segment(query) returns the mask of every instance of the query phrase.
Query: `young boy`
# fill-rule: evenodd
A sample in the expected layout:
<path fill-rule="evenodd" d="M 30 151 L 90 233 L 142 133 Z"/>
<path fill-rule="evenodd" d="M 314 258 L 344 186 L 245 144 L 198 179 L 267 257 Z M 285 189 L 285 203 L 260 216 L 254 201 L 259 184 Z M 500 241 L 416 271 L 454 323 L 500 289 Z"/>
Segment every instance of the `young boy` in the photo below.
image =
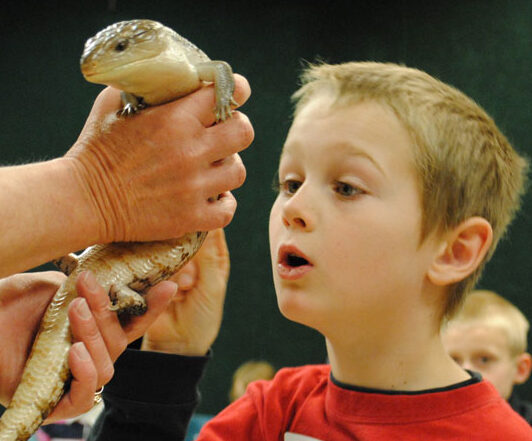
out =
<path fill-rule="evenodd" d="M 519 309 L 507 300 L 492 291 L 478 290 L 468 295 L 460 309 L 444 327 L 442 335 L 444 346 L 450 355 L 462 368 L 478 372 L 487 380 L 492 383 L 503 398 L 508 401 L 512 408 L 532 424 L 532 403 L 521 400 L 513 390 L 515 385 L 525 383 L 530 375 L 532 367 L 532 357 L 527 351 L 527 335 L 529 328 L 529 322 Z"/>
<path fill-rule="evenodd" d="M 313 440 L 532 440 L 532 429 L 518 416 L 487 381 L 460 368 L 444 350 L 439 332 L 443 318 L 451 314 L 477 279 L 485 263 L 518 208 L 527 164 L 513 149 L 485 112 L 461 93 L 420 71 L 392 64 L 368 63 L 347 64 L 310 66 L 303 76 L 303 85 L 295 95 L 295 117 L 284 146 L 279 165 L 279 193 L 271 211 L 269 230 L 274 281 L 280 310 L 288 318 L 316 329 L 325 336 L 330 365 L 281 369 L 272 381 L 252 383 L 246 394 L 205 425 L 198 440 L 294 441 Z M 210 345 L 219 326 L 225 289 L 219 287 L 227 264 L 222 237 L 217 233 L 198 255 L 196 284 L 146 336 L 144 349 L 178 353 L 189 358 L 130 351 L 117 362 L 115 379 L 106 389 L 106 415 L 93 435 L 97 439 L 179 439 L 197 399 L 195 388 Z"/>

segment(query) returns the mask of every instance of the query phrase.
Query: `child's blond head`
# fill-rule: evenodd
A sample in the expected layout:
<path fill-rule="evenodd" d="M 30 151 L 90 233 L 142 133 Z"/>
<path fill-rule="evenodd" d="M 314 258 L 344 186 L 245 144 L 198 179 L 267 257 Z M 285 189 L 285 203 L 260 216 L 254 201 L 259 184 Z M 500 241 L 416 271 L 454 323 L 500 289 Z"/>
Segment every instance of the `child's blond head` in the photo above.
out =
<path fill-rule="evenodd" d="M 273 378 L 275 374 L 275 368 L 269 363 L 265 361 L 250 360 L 244 363 L 237 368 L 233 375 L 233 380 L 229 395 L 230 402 L 235 401 L 243 395 L 248 384 L 254 381 L 261 380 L 269 380 Z"/>
<path fill-rule="evenodd" d="M 366 100 L 375 101 L 390 108 L 410 133 L 413 143 L 414 160 L 419 179 L 419 185 L 423 209 L 421 243 L 430 233 L 449 231 L 470 217 L 477 216 L 485 218 L 493 227 L 493 242 L 485 260 L 472 275 L 451 287 L 445 311 L 447 315 L 451 314 L 460 302 L 464 293 L 473 287 L 483 268 L 519 207 L 526 177 L 527 161 L 519 156 L 489 116 L 472 100 L 456 89 L 419 70 L 389 63 L 361 62 L 352 62 L 338 65 L 311 65 L 302 74 L 302 87 L 293 95 L 296 105 L 295 114 L 316 96 L 326 93 L 333 97 L 337 106 L 354 104 Z"/>
<path fill-rule="evenodd" d="M 529 328 L 529 322 L 519 309 L 510 302 L 494 292 L 485 290 L 476 290 L 467 295 L 463 303 L 452 318 L 449 321 L 446 326 L 450 327 L 454 325 L 479 326 L 493 327 L 501 330 L 506 336 L 508 341 L 510 354 L 512 356 L 517 356 L 527 351 L 527 336 Z"/>

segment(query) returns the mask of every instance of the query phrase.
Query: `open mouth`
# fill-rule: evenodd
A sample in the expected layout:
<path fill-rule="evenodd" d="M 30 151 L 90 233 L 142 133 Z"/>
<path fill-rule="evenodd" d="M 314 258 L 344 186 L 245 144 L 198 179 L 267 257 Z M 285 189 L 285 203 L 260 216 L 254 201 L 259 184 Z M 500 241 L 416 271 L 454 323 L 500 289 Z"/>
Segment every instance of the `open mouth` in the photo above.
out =
<path fill-rule="evenodd" d="M 286 253 L 282 259 L 282 263 L 290 267 L 298 267 L 309 264 L 308 260 L 296 254 L 292 253 Z"/>
<path fill-rule="evenodd" d="M 282 246 L 279 250 L 277 270 L 278 273 L 281 278 L 289 280 L 295 280 L 300 278 L 313 269 L 313 265 L 305 255 L 294 246 Z"/>

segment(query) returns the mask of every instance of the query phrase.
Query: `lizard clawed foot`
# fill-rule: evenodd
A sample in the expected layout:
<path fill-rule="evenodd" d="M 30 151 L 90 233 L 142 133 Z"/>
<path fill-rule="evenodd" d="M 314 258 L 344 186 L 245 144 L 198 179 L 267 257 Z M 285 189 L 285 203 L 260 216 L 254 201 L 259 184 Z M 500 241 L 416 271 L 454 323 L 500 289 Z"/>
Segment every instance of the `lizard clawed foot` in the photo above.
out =
<path fill-rule="evenodd" d="M 147 305 L 144 297 L 127 286 L 119 287 L 112 286 L 110 289 L 109 294 L 112 304 L 109 308 L 121 315 L 136 316 L 143 315 L 147 309 Z"/>
<path fill-rule="evenodd" d="M 131 103 L 126 103 L 123 108 L 117 112 L 117 115 L 121 117 L 126 117 L 131 116 L 135 114 L 139 111 L 147 107 L 146 106 L 146 105 L 142 103 L 136 104 L 138 105 L 134 105 Z"/>
<path fill-rule="evenodd" d="M 217 105 L 213 110 L 214 113 L 216 118 L 216 123 L 219 123 L 224 121 L 228 118 L 232 118 L 233 109 L 232 111 L 231 105 L 239 106 L 238 105 L 232 98 L 230 104 L 221 105 Z"/>
<path fill-rule="evenodd" d="M 121 92 L 121 99 L 123 104 L 123 108 L 117 112 L 117 115 L 121 117 L 126 117 L 131 116 L 143 109 L 146 108 L 146 104 L 144 102 L 142 98 L 126 92 Z"/>

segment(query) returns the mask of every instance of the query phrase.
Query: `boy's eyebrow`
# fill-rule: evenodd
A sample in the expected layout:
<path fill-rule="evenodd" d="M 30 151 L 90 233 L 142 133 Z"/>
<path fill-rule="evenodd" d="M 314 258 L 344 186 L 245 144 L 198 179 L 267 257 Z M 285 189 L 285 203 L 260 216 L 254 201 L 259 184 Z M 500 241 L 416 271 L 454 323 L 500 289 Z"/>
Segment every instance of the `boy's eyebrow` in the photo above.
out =
<path fill-rule="evenodd" d="M 382 175 L 386 175 L 383 169 L 377 161 L 369 154 L 365 150 L 360 148 L 356 145 L 350 142 L 346 141 L 345 142 L 337 143 L 336 142 L 335 147 L 340 149 L 343 154 L 351 156 L 359 156 L 364 158 L 370 161 L 374 166 Z"/>

